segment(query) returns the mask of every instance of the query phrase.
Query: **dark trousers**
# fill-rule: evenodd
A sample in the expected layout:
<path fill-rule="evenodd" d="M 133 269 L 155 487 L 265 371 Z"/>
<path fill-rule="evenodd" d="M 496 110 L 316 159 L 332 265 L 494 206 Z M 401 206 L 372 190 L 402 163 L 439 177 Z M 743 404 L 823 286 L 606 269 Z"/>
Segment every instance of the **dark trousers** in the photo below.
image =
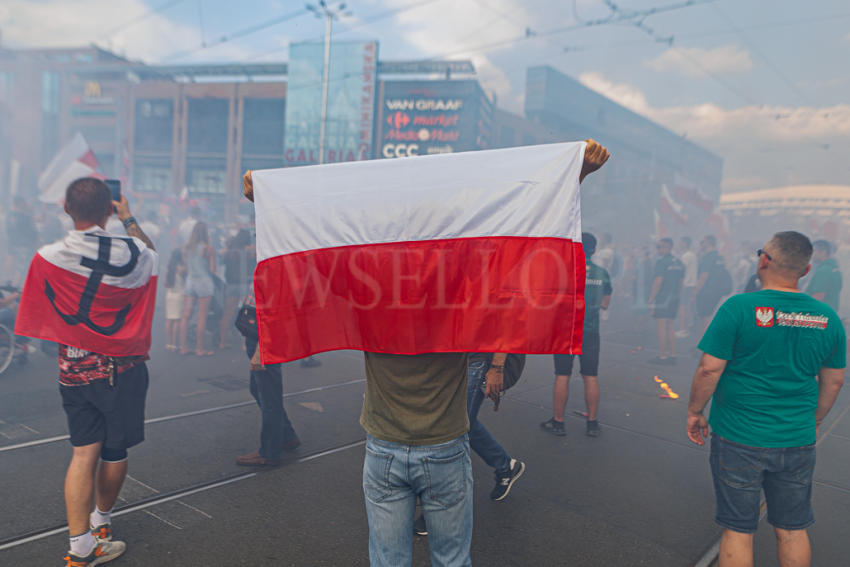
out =
<path fill-rule="evenodd" d="M 282 457 L 284 445 L 297 437 L 283 405 L 282 364 L 267 365 L 263 371 L 250 371 L 250 391 L 261 411 L 262 420 L 259 452 L 262 457 L 269 459 L 278 459 Z M 253 355 L 257 345 L 255 341 L 246 338 L 246 350 L 250 359 Z"/>

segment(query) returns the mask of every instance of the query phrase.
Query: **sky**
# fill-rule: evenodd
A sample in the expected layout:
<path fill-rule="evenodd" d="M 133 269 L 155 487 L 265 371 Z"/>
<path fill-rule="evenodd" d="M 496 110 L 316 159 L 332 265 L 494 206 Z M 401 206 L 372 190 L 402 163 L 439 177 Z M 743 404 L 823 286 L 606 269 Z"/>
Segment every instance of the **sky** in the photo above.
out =
<path fill-rule="evenodd" d="M 546 64 L 580 80 L 586 86 L 720 155 L 724 160 L 723 190 L 734 191 L 803 184 L 850 185 L 850 19 L 850 7 L 845 0 L 724 0 L 687 2 L 682 0 L 448 0 L 348 0 L 348 14 L 335 23 L 333 39 L 378 39 L 382 60 L 441 58 L 472 59 L 483 87 L 507 110 L 522 114 L 526 68 Z M 0 32 L 3 44 L 12 47 L 67 47 L 93 43 L 146 63 L 287 61 L 289 42 L 322 39 L 325 24 L 306 10 L 303 2 L 276 0 L 75 0 L 4 0 L 0 7 Z M 637 18 L 635 13 L 670 6 L 681 7 Z"/>

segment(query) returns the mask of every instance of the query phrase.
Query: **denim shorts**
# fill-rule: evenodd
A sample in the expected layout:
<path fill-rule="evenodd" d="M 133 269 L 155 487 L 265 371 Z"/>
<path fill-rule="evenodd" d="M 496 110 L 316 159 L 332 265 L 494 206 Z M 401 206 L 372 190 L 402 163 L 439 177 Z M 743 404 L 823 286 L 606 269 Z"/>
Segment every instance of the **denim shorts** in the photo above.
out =
<path fill-rule="evenodd" d="M 788 530 L 802 530 L 815 523 L 811 504 L 812 480 L 816 457 L 815 445 L 785 448 L 763 448 L 746 446 L 729 441 L 717 435 L 712 435 L 710 461 L 716 496 L 716 521 L 720 526 L 742 533 L 756 533 L 760 515 L 760 501 L 762 489 L 765 495 L 768 522 L 776 528 Z"/>

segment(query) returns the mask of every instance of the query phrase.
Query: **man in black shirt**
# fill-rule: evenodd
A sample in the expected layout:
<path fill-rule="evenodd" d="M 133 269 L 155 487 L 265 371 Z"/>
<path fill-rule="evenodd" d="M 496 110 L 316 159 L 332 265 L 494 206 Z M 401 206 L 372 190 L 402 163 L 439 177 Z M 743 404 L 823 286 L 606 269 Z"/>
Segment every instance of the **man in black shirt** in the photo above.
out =
<path fill-rule="evenodd" d="M 662 238 L 657 245 L 659 257 L 654 266 L 654 279 L 649 301 L 652 316 L 656 319 L 659 345 L 659 356 L 650 360 L 658 364 L 675 364 L 675 345 L 674 322 L 678 313 L 680 297 L 680 292 L 685 271 L 684 264 L 672 255 L 673 240 L 669 238 Z"/>

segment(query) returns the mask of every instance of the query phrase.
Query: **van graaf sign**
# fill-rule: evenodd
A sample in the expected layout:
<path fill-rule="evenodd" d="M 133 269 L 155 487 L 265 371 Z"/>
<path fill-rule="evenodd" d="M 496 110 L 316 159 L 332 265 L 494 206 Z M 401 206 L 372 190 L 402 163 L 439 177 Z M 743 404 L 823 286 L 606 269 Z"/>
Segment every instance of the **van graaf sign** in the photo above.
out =
<path fill-rule="evenodd" d="M 324 163 L 371 159 L 378 48 L 378 42 L 335 42 L 331 49 L 328 77 L 328 90 Z M 292 45 L 290 49 L 289 80 L 287 97 L 284 159 L 286 165 L 302 165 L 319 163 L 324 45 L 320 42 L 307 42 Z"/>
<path fill-rule="evenodd" d="M 474 131 L 476 127 L 476 98 L 471 94 L 477 85 L 470 81 L 437 81 L 425 83 L 420 81 L 389 81 L 384 84 L 384 96 L 380 129 L 380 157 L 389 158 L 456 152 L 478 148 Z"/>

